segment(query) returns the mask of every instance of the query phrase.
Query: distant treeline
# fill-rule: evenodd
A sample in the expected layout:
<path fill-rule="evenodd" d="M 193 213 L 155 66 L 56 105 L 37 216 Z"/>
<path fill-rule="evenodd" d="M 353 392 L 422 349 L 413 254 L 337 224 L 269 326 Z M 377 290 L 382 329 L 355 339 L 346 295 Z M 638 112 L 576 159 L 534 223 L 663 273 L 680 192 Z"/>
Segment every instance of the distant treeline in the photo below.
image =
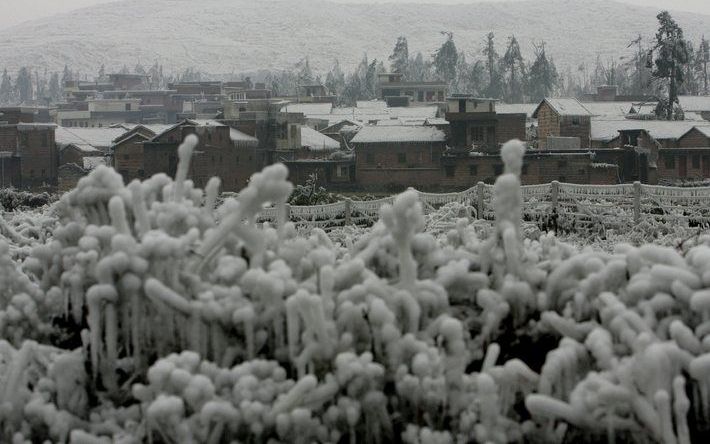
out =
<path fill-rule="evenodd" d="M 340 105 L 352 104 L 357 100 L 367 100 L 376 98 L 378 74 L 384 72 L 400 72 L 407 81 L 443 81 L 449 84 L 450 92 L 500 99 L 508 103 L 537 102 L 547 96 L 568 96 L 575 97 L 594 92 L 597 85 L 616 85 L 622 95 L 665 97 L 670 104 L 678 94 L 696 95 L 708 93 L 708 63 L 710 59 L 710 45 L 704 37 L 698 42 L 685 40 L 681 29 L 665 11 L 658 15 L 659 29 L 653 38 L 645 39 L 641 36 L 631 41 L 626 49 L 633 48 L 631 55 L 606 59 L 599 57 L 594 61 L 560 72 L 546 49 L 545 41 L 529 42 L 535 49 L 533 59 L 527 60 L 523 56 L 518 39 L 513 35 L 507 36 L 505 45 L 500 45 L 493 32 L 488 34 L 479 48 L 457 49 L 453 33 L 443 32 L 443 43 L 433 54 L 425 56 L 421 51 L 412 56 L 405 35 L 398 38 L 388 60 L 369 59 L 366 54 L 354 71 L 346 72 L 336 59 L 329 72 L 319 73 L 313 71 L 307 56 L 290 69 L 256 72 L 249 81 L 262 82 L 278 96 L 294 96 L 301 84 L 322 83 L 337 97 Z M 74 73 L 67 65 L 61 74 L 22 67 L 13 78 L 4 70 L 0 84 L 0 104 L 50 104 L 61 100 L 63 82 L 67 80 L 105 81 L 107 77 L 103 66 L 93 75 Z M 166 88 L 170 82 L 212 80 L 244 80 L 245 76 L 236 74 L 216 77 L 191 67 L 177 74 L 164 74 L 163 66 L 156 63 L 148 69 L 139 64 L 131 71 L 125 65 L 120 72 L 146 74 L 151 89 Z M 480 55 L 475 57 L 465 56 L 473 52 Z"/>

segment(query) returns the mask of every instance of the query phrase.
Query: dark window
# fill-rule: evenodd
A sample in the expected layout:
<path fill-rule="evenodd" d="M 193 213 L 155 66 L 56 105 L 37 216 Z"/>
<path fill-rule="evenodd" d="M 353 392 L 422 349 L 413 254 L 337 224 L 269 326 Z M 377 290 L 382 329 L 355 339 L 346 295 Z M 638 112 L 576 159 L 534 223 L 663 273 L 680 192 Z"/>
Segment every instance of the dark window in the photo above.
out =
<path fill-rule="evenodd" d="M 503 165 L 497 164 L 495 165 L 493 165 L 493 171 L 494 175 L 498 176 L 502 174 L 503 170 Z"/>
<path fill-rule="evenodd" d="M 675 167 L 675 157 L 671 155 L 668 155 L 664 156 L 664 165 L 666 169 L 674 169 Z"/>
<path fill-rule="evenodd" d="M 46 169 L 42 169 L 41 172 L 41 174 L 43 177 L 46 176 Z"/>
<path fill-rule="evenodd" d="M 559 182 L 564 182 L 566 181 L 566 177 L 564 176 L 560 176 L 559 178 Z"/>
<path fill-rule="evenodd" d="M 419 91 L 418 94 L 418 100 L 419 102 L 423 102 L 424 100 L 424 93 L 423 91 Z"/>
<path fill-rule="evenodd" d="M 478 174 L 478 170 L 477 165 L 470 165 L 469 168 L 469 174 L 472 176 L 477 176 Z"/>
<path fill-rule="evenodd" d="M 473 141 L 476 142 L 481 142 L 485 140 L 485 129 L 482 127 L 473 127 L 471 130 L 471 136 Z"/>
<path fill-rule="evenodd" d="M 579 126 L 580 124 L 580 120 L 579 116 L 573 116 L 571 119 L 572 125 L 575 126 Z"/>
<path fill-rule="evenodd" d="M 398 153 L 398 163 L 403 164 L 407 162 L 407 158 L 406 153 Z"/>
<path fill-rule="evenodd" d="M 42 138 L 43 145 L 41 146 L 45 147 L 49 146 L 49 135 L 46 133 L 43 134 L 43 140 Z"/>
<path fill-rule="evenodd" d="M 578 173 L 579 175 L 583 175 L 587 172 L 583 169 L 578 169 Z"/>
<path fill-rule="evenodd" d="M 447 177 L 454 177 L 455 173 L 455 167 L 453 166 L 446 166 L 445 169 L 445 173 Z"/>
<path fill-rule="evenodd" d="M 290 129 L 291 135 L 291 139 L 296 139 L 297 137 L 297 127 L 294 125 L 292 125 Z"/>
<path fill-rule="evenodd" d="M 30 177 L 34 177 L 34 171 L 32 168 L 30 171 Z"/>
<path fill-rule="evenodd" d="M 236 156 L 236 162 L 234 163 L 239 163 L 239 156 Z"/>
<path fill-rule="evenodd" d="M 125 106 L 125 111 L 131 111 L 131 105 L 130 103 L 126 103 Z"/>
<path fill-rule="evenodd" d="M 566 168 L 567 166 L 567 161 L 565 160 L 559 160 L 557 163 L 557 167 L 560 168 Z"/>
<path fill-rule="evenodd" d="M 701 168 L 700 167 L 700 156 L 698 155 L 693 155 L 692 158 L 692 168 L 697 169 Z"/>
<path fill-rule="evenodd" d="M 527 175 L 528 173 L 528 165 L 523 165 L 522 167 L 521 174 L 523 175 Z"/>
<path fill-rule="evenodd" d="M 374 164 L 375 162 L 375 158 L 374 153 L 366 153 L 366 163 L 369 164 Z"/>
<path fill-rule="evenodd" d="M 128 155 L 123 155 L 123 160 L 129 160 L 130 158 L 130 156 Z"/>
<path fill-rule="evenodd" d="M 145 171 L 143 169 L 139 169 L 138 171 L 137 169 L 137 173 L 138 177 L 143 178 L 145 175 Z"/>
<path fill-rule="evenodd" d="M 459 99 L 459 112 L 463 113 L 466 112 L 466 100 L 464 99 Z"/>

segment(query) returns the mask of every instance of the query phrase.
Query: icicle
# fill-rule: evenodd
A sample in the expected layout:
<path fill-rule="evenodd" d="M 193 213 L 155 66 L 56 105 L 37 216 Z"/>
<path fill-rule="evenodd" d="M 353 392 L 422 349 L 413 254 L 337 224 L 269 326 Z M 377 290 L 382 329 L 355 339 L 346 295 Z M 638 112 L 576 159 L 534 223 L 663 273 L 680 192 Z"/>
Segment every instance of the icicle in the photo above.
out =
<path fill-rule="evenodd" d="M 173 196 L 173 200 L 176 202 L 182 202 L 184 198 L 184 192 L 185 182 L 187 178 L 194 150 L 200 141 L 197 136 L 191 133 L 190 135 L 186 136 L 182 144 L 178 148 L 178 155 L 179 159 L 178 166 L 174 183 Z"/>
<path fill-rule="evenodd" d="M 213 213 L 219 193 L 219 190 L 221 186 L 221 180 L 217 177 L 212 177 L 208 182 L 205 188 L 205 198 L 204 209 L 211 215 Z"/>
<path fill-rule="evenodd" d="M 673 380 L 674 406 L 675 421 L 678 440 L 678 444 L 691 444 L 690 433 L 687 418 L 688 413 L 690 409 L 690 401 L 686 394 L 685 387 L 685 378 L 679 375 Z"/>

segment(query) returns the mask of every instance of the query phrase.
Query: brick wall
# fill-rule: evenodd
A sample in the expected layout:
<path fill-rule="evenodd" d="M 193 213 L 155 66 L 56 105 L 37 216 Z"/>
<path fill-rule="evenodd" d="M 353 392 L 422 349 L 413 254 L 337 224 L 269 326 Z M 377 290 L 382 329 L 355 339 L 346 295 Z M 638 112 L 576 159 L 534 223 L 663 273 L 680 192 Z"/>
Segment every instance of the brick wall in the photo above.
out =
<path fill-rule="evenodd" d="M 524 141 L 526 140 L 526 126 L 527 116 L 524 114 L 497 114 L 498 122 L 496 133 L 496 138 L 499 145 L 513 139 L 518 139 Z"/>
<path fill-rule="evenodd" d="M 590 143 L 591 121 L 589 116 L 565 116 L 560 119 L 559 136 L 564 137 L 578 137 L 583 148 L 589 147 Z"/>
<path fill-rule="evenodd" d="M 546 140 L 548 136 L 560 136 L 560 119 L 558 115 L 547 102 L 543 102 L 540 106 L 537 114 L 538 120 L 538 146 L 542 149 L 546 147 Z"/>
<path fill-rule="evenodd" d="M 697 129 L 693 128 L 687 133 L 682 137 L 678 139 L 677 146 L 682 148 L 703 147 L 710 147 L 710 138 L 709 138 Z"/>
<path fill-rule="evenodd" d="M 695 149 L 691 150 L 686 150 L 679 148 L 675 148 L 659 150 L 659 157 L 657 163 L 657 176 L 658 180 L 697 180 L 705 178 L 710 178 L 710 148 L 699 150 Z"/>
<path fill-rule="evenodd" d="M 18 131 L 19 143 L 19 149 L 21 160 L 20 172 L 21 176 L 21 188 L 36 189 L 42 187 L 48 186 L 52 187 L 57 185 L 58 176 L 57 171 L 59 160 L 54 138 L 54 129 L 35 129 L 31 130 Z"/>
<path fill-rule="evenodd" d="M 146 169 L 144 155 L 144 148 L 143 144 L 145 139 L 138 134 L 124 141 L 114 147 L 114 169 L 124 177 L 124 183 L 128 183 L 135 179 L 142 179 L 146 177 L 145 173 Z"/>
<path fill-rule="evenodd" d="M 412 186 L 420 188 L 437 186 L 441 175 L 440 159 L 445 145 L 444 143 L 374 143 L 370 144 L 357 144 L 355 148 L 356 156 L 356 180 L 358 185 L 367 189 L 387 189 L 396 190 Z"/>

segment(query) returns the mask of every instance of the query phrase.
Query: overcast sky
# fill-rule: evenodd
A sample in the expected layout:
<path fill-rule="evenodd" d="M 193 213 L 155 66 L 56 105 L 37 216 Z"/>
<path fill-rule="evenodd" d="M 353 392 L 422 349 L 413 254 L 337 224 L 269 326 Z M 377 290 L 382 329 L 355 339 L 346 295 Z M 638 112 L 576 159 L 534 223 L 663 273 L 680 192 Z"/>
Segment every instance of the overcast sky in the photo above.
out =
<path fill-rule="evenodd" d="M 79 8 L 101 3 L 105 3 L 117 0 L 0 0 L 0 28 L 20 23 L 24 21 L 70 11 Z M 710 14 L 710 0 L 618 0 L 626 3 L 672 9 Z M 408 3 L 474 3 L 480 1 L 490 1 L 499 2 L 508 0 L 330 0 L 339 2 L 364 3 L 395 2 Z M 152 0 L 142 0 L 147 3 Z M 588 0 L 592 3 L 596 0 Z M 232 0 L 223 0 L 227 2 Z"/>

